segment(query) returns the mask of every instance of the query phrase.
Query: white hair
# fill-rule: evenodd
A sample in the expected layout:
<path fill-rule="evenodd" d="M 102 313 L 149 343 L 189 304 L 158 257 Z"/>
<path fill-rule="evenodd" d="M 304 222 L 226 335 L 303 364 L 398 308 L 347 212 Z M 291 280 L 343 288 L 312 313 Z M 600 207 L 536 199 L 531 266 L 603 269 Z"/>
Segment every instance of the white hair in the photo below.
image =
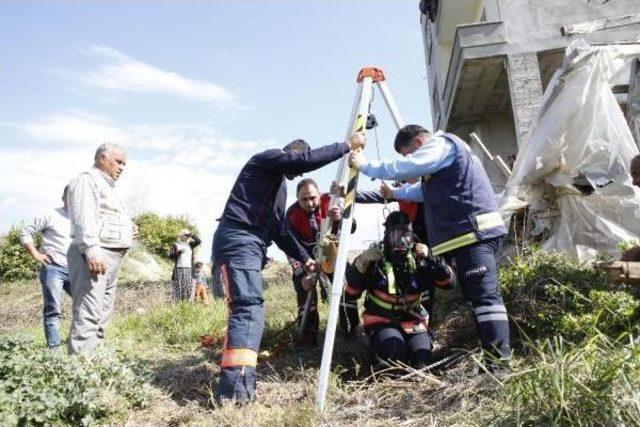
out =
<path fill-rule="evenodd" d="M 119 145 L 114 143 L 107 142 L 102 144 L 97 148 L 97 149 L 95 153 L 94 160 L 95 161 L 97 162 L 100 156 L 103 155 L 107 156 L 114 151 L 120 151 L 124 153 L 124 149 Z"/>

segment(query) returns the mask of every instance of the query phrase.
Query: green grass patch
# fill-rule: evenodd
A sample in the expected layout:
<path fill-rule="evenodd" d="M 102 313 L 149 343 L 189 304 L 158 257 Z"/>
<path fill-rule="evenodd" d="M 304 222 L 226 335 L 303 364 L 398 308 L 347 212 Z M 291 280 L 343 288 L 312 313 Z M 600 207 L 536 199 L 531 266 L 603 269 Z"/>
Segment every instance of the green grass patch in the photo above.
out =
<path fill-rule="evenodd" d="M 499 416 L 491 423 L 526 425 L 640 425 L 640 347 L 636 342 L 621 346 L 615 341 L 603 334 L 598 334 L 581 344 L 576 346 L 566 343 L 560 336 L 532 347 L 533 356 L 528 360 L 526 366 L 520 366 L 501 391 L 501 397 L 494 402 Z"/>
<path fill-rule="evenodd" d="M 108 332 L 109 341 L 114 341 L 114 345 L 119 348 L 137 353 L 142 352 L 156 352 L 160 349 L 178 352 L 178 351 L 194 349 L 199 345 L 201 336 L 206 334 L 221 335 L 226 323 L 226 308 L 222 301 L 218 300 L 208 306 L 205 306 L 191 302 L 181 302 L 155 307 L 145 313 L 129 315 L 116 320 Z"/>

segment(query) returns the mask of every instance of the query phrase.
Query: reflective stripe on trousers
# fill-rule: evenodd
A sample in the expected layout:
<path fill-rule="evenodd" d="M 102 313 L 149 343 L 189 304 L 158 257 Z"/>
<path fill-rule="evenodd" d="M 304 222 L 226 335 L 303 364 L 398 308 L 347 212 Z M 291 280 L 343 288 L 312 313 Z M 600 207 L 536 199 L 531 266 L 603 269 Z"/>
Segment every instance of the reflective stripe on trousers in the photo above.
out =
<path fill-rule="evenodd" d="M 219 267 L 224 288 L 227 299 L 228 315 L 227 330 L 222 351 L 221 370 L 220 379 L 216 393 L 216 398 L 220 400 L 229 399 L 245 400 L 254 398 L 256 384 L 255 367 L 257 363 L 257 356 L 264 326 L 264 302 L 262 294 L 262 276 L 258 269 L 242 268 L 226 263 L 219 263 Z"/>
<path fill-rule="evenodd" d="M 509 328 L 508 317 L 499 288 L 497 269 L 497 254 L 501 245 L 502 238 L 494 238 L 463 247 L 445 254 L 444 257 L 455 267 L 465 300 L 472 308 L 476 319 L 480 340 L 484 349 L 504 360 L 509 357 Z"/>

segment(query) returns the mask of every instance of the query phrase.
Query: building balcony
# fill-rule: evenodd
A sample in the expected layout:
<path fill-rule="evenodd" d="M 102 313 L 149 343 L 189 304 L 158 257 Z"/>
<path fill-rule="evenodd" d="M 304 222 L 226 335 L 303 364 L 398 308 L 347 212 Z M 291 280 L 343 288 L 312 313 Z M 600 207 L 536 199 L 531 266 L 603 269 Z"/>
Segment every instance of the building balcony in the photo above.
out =
<path fill-rule="evenodd" d="M 450 128 L 453 123 L 463 119 L 469 121 L 489 108 L 501 110 L 508 106 L 509 95 L 503 58 L 506 54 L 507 38 L 504 22 L 482 22 L 471 24 L 461 25 L 457 27 L 445 81 L 442 93 L 442 114 L 436 126 Z M 505 84 L 498 84 L 502 78 Z M 500 105 L 491 105 L 496 102 Z"/>

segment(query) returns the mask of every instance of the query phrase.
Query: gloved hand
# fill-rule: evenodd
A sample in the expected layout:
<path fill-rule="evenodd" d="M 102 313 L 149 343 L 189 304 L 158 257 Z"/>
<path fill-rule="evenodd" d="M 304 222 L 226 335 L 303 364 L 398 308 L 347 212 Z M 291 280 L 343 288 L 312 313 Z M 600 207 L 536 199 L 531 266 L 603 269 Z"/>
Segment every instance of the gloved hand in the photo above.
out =
<path fill-rule="evenodd" d="M 456 285 L 457 281 L 457 277 L 452 267 L 446 262 L 444 258 L 437 256 L 430 256 L 426 258 L 426 265 L 429 276 L 433 281 L 436 287 L 443 289 L 450 289 Z"/>

